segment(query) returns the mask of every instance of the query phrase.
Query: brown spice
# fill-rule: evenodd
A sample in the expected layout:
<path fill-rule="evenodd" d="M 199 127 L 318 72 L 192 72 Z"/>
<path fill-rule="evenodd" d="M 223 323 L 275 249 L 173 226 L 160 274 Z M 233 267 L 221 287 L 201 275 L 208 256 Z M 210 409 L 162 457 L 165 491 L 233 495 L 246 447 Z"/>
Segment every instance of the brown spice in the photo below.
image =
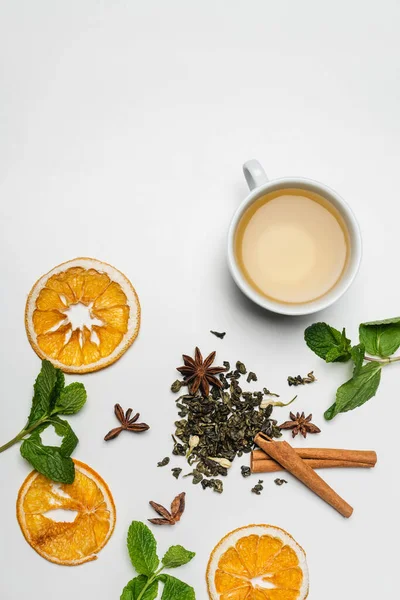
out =
<path fill-rule="evenodd" d="M 280 429 L 292 429 L 292 436 L 293 438 L 300 433 L 305 438 L 307 437 L 307 433 L 318 433 L 321 431 L 316 425 L 311 422 L 312 418 L 312 413 L 306 417 L 304 412 L 301 413 L 297 412 L 295 416 L 294 413 L 290 412 L 290 421 L 287 421 L 280 425 L 279 426 Z"/>
<path fill-rule="evenodd" d="M 162 518 L 147 519 L 153 524 L 158 525 L 173 525 L 179 521 L 185 509 L 185 492 L 183 492 L 175 497 L 171 504 L 171 510 L 169 511 L 163 506 L 153 501 L 148 502 L 152 507 Z"/>
<path fill-rule="evenodd" d="M 115 415 L 121 424 L 121 426 L 115 428 L 109 431 L 104 438 L 105 442 L 118 437 L 123 430 L 139 433 L 145 431 L 149 429 L 149 425 L 145 423 L 136 423 L 140 415 L 141 414 L 137 413 L 131 419 L 131 415 L 134 409 L 129 408 L 125 413 L 120 405 L 116 404 L 114 408 Z"/>
<path fill-rule="evenodd" d="M 219 388 L 223 387 L 221 381 L 215 376 L 226 371 L 225 367 L 211 367 L 216 355 L 215 351 L 209 354 L 204 361 L 201 353 L 198 347 L 195 347 L 195 358 L 183 354 L 184 366 L 178 367 L 177 370 L 184 375 L 184 379 L 189 388 L 190 394 L 195 395 L 199 389 L 205 397 L 208 397 L 210 390 L 210 384 Z"/>

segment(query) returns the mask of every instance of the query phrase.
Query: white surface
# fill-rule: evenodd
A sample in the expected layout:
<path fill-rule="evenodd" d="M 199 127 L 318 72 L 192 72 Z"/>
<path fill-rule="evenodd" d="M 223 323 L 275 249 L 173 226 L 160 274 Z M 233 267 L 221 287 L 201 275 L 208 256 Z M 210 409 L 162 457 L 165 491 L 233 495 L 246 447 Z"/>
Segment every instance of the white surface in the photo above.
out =
<path fill-rule="evenodd" d="M 230 529 L 253 522 L 271 523 L 287 530 L 307 550 L 312 600 L 394 598 L 398 583 L 398 550 L 390 547 L 399 536 L 399 486 L 397 418 L 400 372 L 395 365 L 384 371 L 378 396 L 361 408 L 325 424 L 322 415 L 351 368 L 346 365 L 326 365 L 309 352 L 302 340 L 303 331 L 316 317 L 276 318 L 247 301 L 231 280 L 225 262 L 226 232 L 231 215 L 248 190 L 240 168 L 246 159 L 259 158 L 270 178 L 288 175 L 311 177 L 332 186 L 350 203 L 360 222 L 365 246 L 363 263 L 357 281 L 342 300 L 317 317 L 346 328 L 354 339 L 359 321 L 400 315 L 397 268 L 399 210 L 397 177 L 400 141 L 399 3 L 395 0 L 322 3 L 317 0 L 177 1 L 1 1 L 0 6 L 1 91 L 0 96 L 1 297 L 2 333 L 0 439 L 5 442 L 23 426 L 29 407 L 33 381 L 41 364 L 26 340 L 23 318 L 26 296 L 35 280 L 58 263 L 79 256 L 94 256 L 117 266 L 134 282 L 143 308 L 141 332 L 130 351 L 110 369 L 78 378 L 87 386 L 90 401 L 82 414 L 70 420 L 81 440 L 75 456 L 98 470 L 110 485 L 119 512 L 115 533 L 97 561 L 77 568 L 60 568 L 41 559 L 24 541 L 14 516 L 16 494 L 29 469 L 15 447 L 0 456 L 1 489 L 0 598 L 16 600 L 28 595 L 36 600 L 81 598 L 116 599 L 133 573 L 124 544 L 130 520 L 151 518 L 150 499 L 167 504 L 181 490 L 187 491 L 187 510 L 179 526 L 155 530 L 161 553 L 172 543 L 180 543 L 198 552 L 195 560 L 175 573 L 193 585 L 200 600 L 206 600 L 204 571 L 211 548 Z M 345 520 L 289 477 L 288 485 L 275 487 L 272 475 L 264 477 L 265 489 L 260 498 L 249 492 L 254 481 L 242 479 L 235 462 L 222 497 L 172 477 L 169 468 L 157 469 L 155 463 L 168 453 L 176 407 L 169 389 L 182 352 L 190 353 L 197 343 L 204 353 L 218 349 L 218 361 L 240 359 L 258 373 L 260 383 L 291 398 L 285 377 L 314 369 L 319 382 L 300 390 L 295 408 L 311 411 L 324 432 L 298 445 L 376 449 L 380 460 L 372 471 L 337 471 L 326 473 L 326 480 L 355 507 L 354 517 Z M 153 428 L 144 436 L 124 435 L 107 445 L 101 438 L 115 423 L 112 410 L 116 400 L 138 411 Z M 208 334 L 209 328 L 228 331 L 223 342 Z M 280 408 L 277 419 L 285 419 L 289 410 Z"/>

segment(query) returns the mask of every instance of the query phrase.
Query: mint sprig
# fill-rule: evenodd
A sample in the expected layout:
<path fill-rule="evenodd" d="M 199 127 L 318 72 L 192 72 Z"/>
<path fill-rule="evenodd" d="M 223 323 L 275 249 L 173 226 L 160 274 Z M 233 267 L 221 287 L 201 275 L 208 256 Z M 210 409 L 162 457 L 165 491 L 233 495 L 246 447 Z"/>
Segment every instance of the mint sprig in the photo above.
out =
<path fill-rule="evenodd" d="M 305 330 L 305 341 L 311 350 L 326 362 L 344 362 L 352 360 L 354 367 L 352 377 L 338 388 L 335 401 L 324 415 L 327 420 L 331 420 L 340 413 L 349 411 L 361 406 L 375 395 L 380 383 L 382 368 L 392 363 L 400 361 L 400 356 L 391 356 L 400 346 L 400 317 L 364 323 L 359 326 L 359 344 L 352 346 L 351 341 L 346 337 L 345 328 L 341 333 L 336 329 L 325 323 L 315 323 Z M 366 352 L 373 356 L 366 356 Z"/>
<path fill-rule="evenodd" d="M 163 586 L 161 600 L 195 600 L 195 593 L 192 587 L 182 581 L 162 571 L 166 568 L 176 568 L 187 563 L 195 556 L 195 552 L 190 552 L 180 545 L 172 546 L 168 549 L 161 561 L 157 555 L 157 543 L 150 529 L 143 522 L 133 521 L 128 529 L 127 544 L 132 564 L 139 575 L 130 581 L 123 590 L 119 600 L 155 600 L 158 596 L 160 582 Z"/>
<path fill-rule="evenodd" d="M 70 415 L 79 412 L 86 402 L 87 395 L 83 384 L 75 382 L 65 387 L 65 379 L 62 371 L 54 367 L 51 362 L 43 359 L 41 370 L 35 382 L 31 410 L 25 427 L 18 435 L 0 448 L 0 453 L 4 451 L 16 443 L 22 441 L 20 449 L 21 455 L 39 472 L 54 481 L 68 484 L 74 482 L 75 472 L 74 464 L 71 455 L 76 447 L 78 440 L 69 423 L 57 415 Z M 42 443 L 41 434 L 50 425 L 54 427 L 55 433 L 62 438 L 60 446 L 47 446 Z"/>

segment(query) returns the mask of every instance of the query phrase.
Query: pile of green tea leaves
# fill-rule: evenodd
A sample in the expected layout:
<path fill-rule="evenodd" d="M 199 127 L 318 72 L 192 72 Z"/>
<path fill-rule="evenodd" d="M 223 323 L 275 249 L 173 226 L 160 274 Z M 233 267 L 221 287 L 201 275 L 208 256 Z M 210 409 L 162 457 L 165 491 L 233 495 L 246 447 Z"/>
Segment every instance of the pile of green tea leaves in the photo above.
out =
<path fill-rule="evenodd" d="M 400 357 L 391 356 L 400 348 L 400 317 L 359 324 L 359 343 L 354 346 L 346 336 L 345 328 L 341 332 L 327 324 L 322 322 L 313 324 L 305 330 L 305 341 L 312 351 L 328 363 L 353 361 L 354 367 L 352 377 L 338 388 L 334 404 L 324 413 L 325 419 L 330 420 L 340 413 L 349 411 L 361 406 L 375 395 L 380 383 L 382 368 L 395 362 L 400 361 Z"/>
<path fill-rule="evenodd" d="M 188 463 L 195 468 L 185 476 L 191 475 L 193 484 L 201 484 L 203 489 L 210 488 L 219 493 L 223 492 L 223 483 L 219 476 L 226 476 L 234 458 L 250 452 L 254 447 L 254 438 L 259 431 L 276 438 L 282 436 L 275 420 L 271 419 L 273 405 L 281 405 L 283 403 L 265 399 L 266 397 L 277 396 L 264 387 L 263 391 L 251 392 L 244 391 L 239 384 L 241 377 L 247 375 L 247 382 L 258 380 L 254 372 L 248 372 L 244 364 L 238 361 L 235 369 L 231 370 L 228 362 L 224 362 L 226 372 L 220 374 L 221 388 L 213 386 L 209 397 L 203 397 L 199 392 L 195 395 L 187 394 L 181 396 L 175 401 L 181 419 L 175 422 L 175 429 L 173 455 L 186 456 Z M 176 392 L 185 383 L 177 381 L 170 388 Z"/>
<path fill-rule="evenodd" d="M 184 582 L 168 574 L 163 573 L 164 568 L 171 569 L 187 564 L 196 554 L 179 545 L 171 546 L 160 561 L 157 555 L 157 546 L 156 541 L 151 531 L 143 522 L 133 521 L 128 530 L 127 542 L 128 550 L 132 564 L 138 575 L 127 584 L 121 593 L 120 600 L 153 600 L 158 597 L 159 583 L 163 584 L 162 600 L 195 600 L 195 593 L 193 588 Z"/>
<path fill-rule="evenodd" d="M 86 402 L 87 394 L 82 383 L 72 383 L 65 387 L 64 375 L 61 370 L 54 367 L 51 362 L 43 359 L 41 370 L 35 382 L 31 410 L 26 424 L 20 433 L 6 444 L 0 447 L 0 453 L 16 443 L 22 441 L 20 449 L 21 455 L 40 473 L 54 481 L 69 484 L 73 482 L 75 477 L 75 468 L 71 456 L 78 443 L 78 439 L 67 420 L 60 419 L 59 415 L 71 415 L 80 411 Z M 41 434 L 48 426 L 53 426 L 55 431 L 62 439 L 61 446 L 47 446 L 42 443 Z"/>

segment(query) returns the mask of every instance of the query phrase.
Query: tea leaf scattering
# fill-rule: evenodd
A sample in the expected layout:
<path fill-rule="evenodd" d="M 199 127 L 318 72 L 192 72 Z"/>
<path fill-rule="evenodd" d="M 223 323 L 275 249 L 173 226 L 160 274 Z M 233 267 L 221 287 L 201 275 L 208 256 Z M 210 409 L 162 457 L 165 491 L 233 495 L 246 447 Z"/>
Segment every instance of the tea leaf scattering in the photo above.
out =
<path fill-rule="evenodd" d="M 72 383 L 65 387 L 64 375 L 61 370 L 54 367 L 51 362 L 43 359 L 41 370 L 35 382 L 31 410 L 25 427 L 16 437 L 0 448 L 0 453 L 21 440 L 20 454 L 39 472 L 53 481 L 68 484 L 73 483 L 75 476 L 75 468 L 71 456 L 79 440 L 66 420 L 61 419 L 58 415 L 72 415 L 80 411 L 86 402 L 87 396 L 84 386 L 80 383 Z M 41 433 L 52 424 L 56 434 L 63 438 L 60 446 L 47 446 L 42 444 Z"/>
<path fill-rule="evenodd" d="M 167 456 L 157 463 L 157 467 L 163 467 L 169 464 L 170 460 L 171 459 Z"/>
<path fill-rule="evenodd" d="M 185 493 L 183 492 L 175 497 L 171 504 L 171 510 L 169 511 L 163 506 L 151 500 L 149 503 L 155 511 L 159 514 L 161 518 L 157 518 L 149 519 L 149 522 L 156 525 L 172 525 L 176 524 L 180 520 L 185 509 Z"/>
<path fill-rule="evenodd" d="M 359 327 L 359 343 L 353 346 L 343 330 L 342 333 L 325 323 L 317 323 L 312 325 L 305 330 L 305 340 L 310 349 L 327 362 L 339 361 L 344 362 L 352 360 L 354 367 L 352 377 L 337 389 L 335 402 L 324 413 L 325 419 L 330 420 L 339 414 L 361 406 L 375 395 L 380 383 L 382 368 L 396 362 L 400 361 L 400 356 L 391 356 L 400 346 L 400 317 L 363 323 Z M 372 355 L 367 357 L 365 353 Z"/>
<path fill-rule="evenodd" d="M 182 468 L 174 467 L 176 468 L 172 468 L 171 471 L 173 475 L 176 479 L 178 479 L 182 471 Z"/>
<path fill-rule="evenodd" d="M 278 486 L 283 486 L 281 485 L 286 484 L 288 483 L 287 480 L 278 478 L 277 477 L 274 481 L 274 483 Z"/>
<path fill-rule="evenodd" d="M 160 584 L 163 585 L 162 600 L 195 600 L 195 593 L 193 588 L 184 582 L 166 573 L 163 573 L 164 569 L 170 569 L 177 568 L 191 561 L 196 554 L 179 545 L 171 546 L 160 560 L 157 554 L 157 543 L 151 531 L 143 522 L 133 521 L 129 527 L 127 539 L 128 550 L 132 564 L 138 575 L 125 586 L 119 600 L 155 600 L 158 595 Z"/>
<path fill-rule="evenodd" d="M 180 396 L 176 402 L 180 419 L 175 422 L 175 430 L 173 454 L 187 457 L 188 464 L 194 467 L 186 476 L 191 476 L 193 484 L 201 484 L 203 489 L 209 488 L 218 493 L 223 492 L 223 482 L 219 477 L 226 476 L 234 458 L 250 452 L 254 446 L 254 436 L 261 431 L 272 437 L 280 437 L 281 434 L 276 421 L 271 418 L 273 407 L 270 405 L 263 407 L 264 392 L 244 392 L 239 384 L 240 378 L 247 375 L 247 368 L 241 361 L 237 361 L 235 370 L 231 370 L 228 362 L 224 361 L 224 368 L 217 380 L 219 385 L 212 384 L 206 396 L 199 385 L 195 394 L 190 393 Z M 210 357 L 215 358 L 215 353 L 211 353 Z"/>
<path fill-rule="evenodd" d="M 225 337 L 226 333 L 227 332 L 221 332 L 210 330 L 210 333 L 217 337 L 217 338 L 222 339 Z"/>
<path fill-rule="evenodd" d="M 316 425 L 311 422 L 312 418 L 312 413 L 306 417 L 304 412 L 301 413 L 297 412 L 296 415 L 290 411 L 290 421 L 285 422 L 278 427 L 281 429 L 292 429 L 292 438 L 296 437 L 300 433 L 305 439 L 308 433 L 320 433 L 321 431 Z"/>
<path fill-rule="evenodd" d="M 242 465 L 241 468 L 241 475 L 245 478 L 251 476 L 251 471 L 250 467 Z"/>
<path fill-rule="evenodd" d="M 259 480 L 257 484 L 251 489 L 251 492 L 257 495 L 260 495 L 264 488 L 263 487 L 263 480 Z"/>
<path fill-rule="evenodd" d="M 287 379 L 289 387 L 290 386 L 294 386 L 303 385 L 315 382 L 316 380 L 315 375 L 314 377 L 313 371 L 309 372 L 306 377 L 302 377 L 298 375 L 294 377 L 290 376 Z"/>
<path fill-rule="evenodd" d="M 119 436 L 122 431 L 128 431 L 138 433 L 146 431 L 150 428 L 146 423 L 137 423 L 140 414 L 136 413 L 133 418 L 131 416 L 133 409 L 129 408 L 125 413 L 120 405 L 116 404 L 114 408 L 115 415 L 121 424 L 120 426 L 113 429 L 108 432 L 104 438 L 105 442 L 114 439 Z"/>

